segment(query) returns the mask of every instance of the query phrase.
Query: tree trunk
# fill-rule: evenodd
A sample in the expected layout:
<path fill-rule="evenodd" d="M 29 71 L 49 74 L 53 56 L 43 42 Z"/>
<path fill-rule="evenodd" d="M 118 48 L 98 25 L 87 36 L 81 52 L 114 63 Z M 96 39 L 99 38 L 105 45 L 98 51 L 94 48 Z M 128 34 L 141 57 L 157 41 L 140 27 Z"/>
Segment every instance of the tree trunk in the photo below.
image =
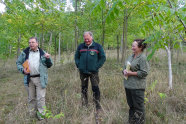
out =
<path fill-rule="evenodd" d="M 12 51 L 12 45 L 10 43 L 9 48 L 9 54 L 11 57 Z"/>
<path fill-rule="evenodd" d="M 183 56 L 183 49 L 182 42 L 184 42 L 185 41 L 183 36 L 180 34 L 179 35 L 182 41 L 181 43 L 180 41 L 180 44 L 181 53 Z"/>
<path fill-rule="evenodd" d="M 123 43 L 123 47 L 122 51 L 123 49 L 122 53 L 122 57 L 121 62 L 124 62 L 126 57 L 126 50 L 127 46 L 126 48 L 127 44 L 127 9 L 124 9 L 124 15 L 123 28 L 123 35 L 122 39 Z"/>
<path fill-rule="evenodd" d="M 56 43 L 57 35 L 55 37 L 55 52 L 54 63 L 54 67 L 56 64 L 56 57 L 57 45 Z"/>
<path fill-rule="evenodd" d="M 43 23 L 42 25 L 42 40 L 40 42 L 40 48 L 42 48 L 43 44 L 43 39 L 44 41 L 43 36 L 44 38 L 43 27 Z"/>
<path fill-rule="evenodd" d="M 68 51 L 69 50 L 69 46 L 67 41 L 66 46 L 66 50 Z"/>
<path fill-rule="evenodd" d="M 72 42 L 71 47 L 71 51 L 74 51 L 75 50 L 74 46 L 75 47 Z"/>
<path fill-rule="evenodd" d="M 127 9 L 125 9 L 125 22 L 124 20 L 125 24 L 124 36 L 125 34 L 124 39 L 124 62 L 126 60 L 126 56 L 127 52 L 126 53 L 127 49 L 127 31 L 128 25 L 127 21 L 128 23 L 127 13 Z"/>
<path fill-rule="evenodd" d="M 42 49 L 44 46 L 45 39 L 44 38 L 45 34 L 43 32 L 42 41 Z"/>
<path fill-rule="evenodd" d="M 102 8 L 102 47 L 104 47 L 104 43 L 105 33 L 105 25 L 104 18 L 103 15 L 104 17 L 103 13 L 104 15 L 103 10 Z"/>
<path fill-rule="evenodd" d="M 177 52 L 176 63 L 180 62 L 179 61 L 179 56 L 180 52 L 179 54 L 179 49 L 177 49 Z"/>
<path fill-rule="evenodd" d="M 75 50 L 77 48 L 78 42 L 78 35 L 77 30 L 78 32 L 77 21 L 77 1 L 79 0 L 75 0 Z"/>
<path fill-rule="evenodd" d="M 39 44 L 38 44 L 40 48 L 41 40 L 40 41 L 41 36 L 40 33 L 39 36 L 38 40 Z"/>
<path fill-rule="evenodd" d="M 183 56 L 183 49 L 182 42 L 180 42 L 180 47 L 181 53 Z M 183 39 L 183 41 L 184 41 L 184 40 Z"/>
<path fill-rule="evenodd" d="M 124 56 L 123 53 L 123 35 L 121 35 L 121 44 L 120 48 L 121 56 L 121 63 L 122 61 L 122 57 Z"/>
<path fill-rule="evenodd" d="M 50 40 L 49 41 L 48 52 L 51 53 L 51 49 L 52 45 L 51 47 L 52 43 L 52 37 L 53 35 L 51 31 L 50 33 Z"/>
<path fill-rule="evenodd" d="M 21 34 L 19 34 L 18 42 L 17 47 L 18 48 L 17 51 L 17 59 L 20 53 L 20 46 L 21 38 Z"/>
<path fill-rule="evenodd" d="M 166 47 L 168 46 L 165 46 L 168 58 L 168 62 L 169 72 L 169 89 L 172 89 L 172 71 L 171 58 L 171 53 L 170 46 Z"/>
<path fill-rule="evenodd" d="M 119 62 L 119 35 L 117 35 L 117 62 Z"/>
<path fill-rule="evenodd" d="M 59 42 L 58 55 L 59 59 L 58 57 L 59 61 L 60 64 L 61 61 L 61 46 L 60 48 L 61 44 L 60 46 L 61 40 L 61 33 L 59 33 Z"/>
<path fill-rule="evenodd" d="M 92 27 L 91 14 L 89 16 L 89 31 L 91 31 Z"/>

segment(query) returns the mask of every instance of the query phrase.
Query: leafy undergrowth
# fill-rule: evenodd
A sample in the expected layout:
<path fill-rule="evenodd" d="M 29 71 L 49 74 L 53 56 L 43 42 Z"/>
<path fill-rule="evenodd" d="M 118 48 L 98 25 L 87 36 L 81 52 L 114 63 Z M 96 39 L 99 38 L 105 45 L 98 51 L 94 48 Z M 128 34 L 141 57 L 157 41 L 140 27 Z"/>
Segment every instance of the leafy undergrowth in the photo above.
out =
<path fill-rule="evenodd" d="M 13 124 L 27 123 L 36 124 L 34 123 L 65 124 L 95 124 L 95 108 L 92 99 L 92 93 L 90 83 L 89 84 L 89 104 L 87 108 L 81 106 L 81 91 L 79 75 L 78 71 L 75 66 L 73 62 L 63 64 L 54 66 L 49 70 L 49 83 L 47 87 L 46 101 L 46 105 L 49 112 L 54 116 L 63 113 L 64 115 L 57 118 L 48 118 L 43 121 L 39 121 L 35 118 L 30 118 L 28 113 L 27 94 L 24 88 L 23 83 L 23 75 L 18 72 L 15 65 L 15 60 L 12 59 L 7 61 L 7 62 L 3 67 L 1 62 L 0 64 L 1 68 L 0 79 L 0 123 L 8 123 L 6 124 L 15 123 Z M 183 124 L 186 120 L 185 115 L 186 111 L 185 86 L 185 79 L 186 71 L 184 63 L 185 60 L 181 61 L 182 65 L 173 67 L 173 72 L 174 76 L 173 81 L 173 90 L 168 90 L 168 70 L 162 68 L 167 66 L 165 60 L 161 59 L 156 60 L 151 60 L 151 70 L 149 75 L 147 79 L 147 86 L 145 99 L 146 111 L 146 124 Z M 113 59 L 108 58 L 106 62 L 99 72 L 100 78 L 101 104 L 103 110 L 100 121 L 104 124 L 123 124 L 127 123 L 128 119 L 128 107 L 125 95 L 123 84 L 123 77 L 121 72 L 123 64 L 117 62 Z"/>

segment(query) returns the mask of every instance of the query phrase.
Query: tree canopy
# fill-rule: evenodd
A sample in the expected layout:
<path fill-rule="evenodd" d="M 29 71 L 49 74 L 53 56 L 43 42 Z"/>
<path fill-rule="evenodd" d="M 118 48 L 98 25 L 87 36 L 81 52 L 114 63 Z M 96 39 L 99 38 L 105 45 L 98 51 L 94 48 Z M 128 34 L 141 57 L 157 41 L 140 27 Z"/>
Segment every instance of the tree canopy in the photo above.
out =
<path fill-rule="evenodd" d="M 127 18 L 127 28 L 126 33 L 127 37 L 126 42 L 132 42 L 133 39 L 138 38 L 146 38 L 148 43 L 156 46 L 149 50 L 152 50 L 152 56 L 156 49 L 170 45 L 175 48 L 179 47 L 179 42 L 183 41 L 185 34 L 185 2 L 182 0 L 159 0 L 155 1 L 149 0 L 80 0 L 70 1 L 74 9 L 68 8 L 67 4 L 68 0 L 3 0 L 0 2 L 6 6 L 5 11 L 0 14 L 0 57 L 4 58 L 18 54 L 17 49 L 24 49 L 28 44 L 28 38 L 32 36 L 37 36 L 40 42 L 40 46 L 47 50 L 49 42 L 53 53 L 55 52 L 54 47 L 56 41 L 59 37 L 59 32 L 62 40 L 61 48 L 65 50 L 69 49 L 74 50 L 78 43 L 82 42 L 82 36 L 83 32 L 89 30 L 93 32 L 95 41 L 102 44 L 105 48 L 108 47 L 116 48 L 117 44 L 115 39 L 118 34 L 121 41 L 121 35 L 122 37 L 124 17 Z M 123 14 L 125 10 L 127 13 Z"/>

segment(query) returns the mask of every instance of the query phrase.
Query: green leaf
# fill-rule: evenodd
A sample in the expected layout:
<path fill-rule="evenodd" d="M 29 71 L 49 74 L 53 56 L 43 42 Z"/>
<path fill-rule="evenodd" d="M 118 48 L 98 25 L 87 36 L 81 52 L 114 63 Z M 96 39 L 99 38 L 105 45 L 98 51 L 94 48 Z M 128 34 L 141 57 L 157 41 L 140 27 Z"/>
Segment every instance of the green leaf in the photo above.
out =
<path fill-rule="evenodd" d="M 158 93 L 161 99 L 164 99 L 168 96 L 164 93 L 159 93 L 161 92 Z"/>
<path fill-rule="evenodd" d="M 54 116 L 54 118 L 58 119 L 65 116 L 64 115 L 61 111 L 61 113 Z"/>
<path fill-rule="evenodd" d="M 144 103 L 145 103 L 149 102 L 148 98 L 145 97 L 144 99 Z"/>
<path fill-rule="evenodd" d="M 119 13 L 119 8 L 118 10 L 116 6 L 114 9 L 114 12 L 118 17 Z"/>
<path fill-rule="evenodd" d="M 121 0 L 118 1 L 118 6 L 121 8 L 123 8 L 124 4 L 123 6 L 123 1 Z"/>
<path fill-rule="evenodd" d="M 153 56 L 155 54 L 156 48 L 153 48 L 151 53 L 148 55 L 147 60 L 149 61 Z"/>
<path fill-rule="evenodd" d="M 105 0 L 101 0 L 100 3 L 101 7 L 104 8 L 105 6 Z"/>
<path fill-rule="evenodd" d="M 163 13 L 159 13 L 160 18 L 163 20 L 164 20 L 164 18 L 162 14 Z"/>
<path fill-rule="evenodd" d="M 143 34 L 144 36 L 146 34 L 144 29 L 141 29 L 141 31 Z"/>
<path fill-rule="evenodd" d="M 108 10 L 110 11 L 108 11 L 106 16 L 104 20 L 107 20 L 107 23 L 108 22 L 111 22 L 109 21 L 108 21 L 109 19 L 108 20 L 107 19 L 110 15 L 110 19 L 112 20 L 114 20 L 115 16 L 114 17 L 114 12 L 113 12 L 115 7 L 116 7 L 118 0 L 115 2 L 114 3 L 111 9 Z"/>
<path fill-rule="evenodd" d="M 114 20 L 115 19 L 114 12 L 111 12 L 110 15 L 111 19 Z"/>
<path fill-rule="evenodd" d="M 93 12 L 94 11 L 97 9 L 97 10 L 101 10 L 96 8 L 100 8 L 99 1 L 97 1 L 97 2 L 90 12 L 91 15 Z"/>
<path fill-rule="evenodd" d="M 154 90 L 157 83 L 157 80 L 156 80 L 150 85 L 149 89 L 150 87 L 150 91 L 153 91 Z"/>

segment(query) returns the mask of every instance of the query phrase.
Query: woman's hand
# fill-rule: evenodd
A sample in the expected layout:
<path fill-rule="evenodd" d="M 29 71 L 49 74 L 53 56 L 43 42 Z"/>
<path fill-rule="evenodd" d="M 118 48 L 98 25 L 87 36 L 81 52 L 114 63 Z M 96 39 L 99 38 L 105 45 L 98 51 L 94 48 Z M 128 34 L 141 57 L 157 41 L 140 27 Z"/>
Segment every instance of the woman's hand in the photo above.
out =
<path fill-rule="evenodd" d="M 133 75 L 133 72 L 129 70 L 128 72 L 127 70 L 127 76 L 129 76 Z"/>
<path fill-rule="evenodd" d="M 123 71 L 124 76 L 128 76 L 128 73 L 126 69 L 124 70 Z"/>
<path fill-rule="evenodd" d="M 124 76 L 136 76 L 137 74 L 137 72 L 133 72 L 129 70 L 128 72 L 126 69 L 124 70 L 123 71 Z"/>

